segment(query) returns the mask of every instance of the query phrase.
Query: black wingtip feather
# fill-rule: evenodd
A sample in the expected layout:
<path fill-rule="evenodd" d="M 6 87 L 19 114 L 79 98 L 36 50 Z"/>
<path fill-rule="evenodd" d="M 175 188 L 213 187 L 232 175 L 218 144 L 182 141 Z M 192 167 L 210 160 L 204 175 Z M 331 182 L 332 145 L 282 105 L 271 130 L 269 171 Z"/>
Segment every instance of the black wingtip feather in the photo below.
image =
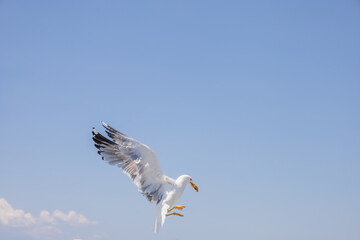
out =
<path fill-rule="evenodd" d="M 120 132 L 114 128 L 103 122 L 102 123 L 103 127 L 108 131 L 106 131 L 108 134 L 109 136 L 109 133 L 113 134 L 113 136 L 115 136 L 114 133 L 122 135 L 126 137 L 128 137 L 128 136 L 121 132 Z"/>
<path fill-rule="evenodd" d="M 103 148 L 101 145 L 95 144 L 94 145 L 95 147 L 100 150 Z"/>
<path fill-rule="evenodd" d="M 98 143 L 99 144 L 114 145 L 116 145 L 116 143 L 112 141 L 100 134 L 101 133 L 96 132 L 93 137 L 94 142 Z"/>

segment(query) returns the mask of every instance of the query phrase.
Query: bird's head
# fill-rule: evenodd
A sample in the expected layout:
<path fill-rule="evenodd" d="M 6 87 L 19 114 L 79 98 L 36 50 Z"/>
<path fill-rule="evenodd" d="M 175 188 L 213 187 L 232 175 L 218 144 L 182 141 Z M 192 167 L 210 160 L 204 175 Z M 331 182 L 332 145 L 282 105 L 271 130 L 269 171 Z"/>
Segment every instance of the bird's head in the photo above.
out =
<path fill-rule="evenodd" d="M 185 182 L 189 184 L 198 192 L 198 188 L 196 184 L 194 184 L 192 178 L 190 176 L 186 175 L 184 175 L 185 179 Z"/>
<path fill-rule="evenodd" d="M 184 186 L 188 184 L 191 185 L 198 193 L 198 188 L 196 184 L 194 184 L 192 178 L 188 175 L 181 175 L 176 181 L 179 185 Z"/>

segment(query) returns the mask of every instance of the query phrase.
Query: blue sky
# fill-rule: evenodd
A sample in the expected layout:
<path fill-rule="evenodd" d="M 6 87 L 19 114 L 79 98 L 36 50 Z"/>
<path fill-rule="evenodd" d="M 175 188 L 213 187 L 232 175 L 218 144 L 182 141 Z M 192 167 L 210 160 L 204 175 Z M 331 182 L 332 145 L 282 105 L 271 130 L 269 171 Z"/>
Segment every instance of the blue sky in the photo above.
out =
<path fill-rule="evenodd" d="M 360 239 L 360 188 L 360 145 L 360 80 L 360 5 L 358 1 L 69 1 L 4 1 L 0 1 L 0 148 L 1 152 L 0 185 L 0 238 L 12 240 L 51 239 L 216 239 L 222 238 L 251 240 Z M 184 218 L 169 217 L 159 236 L 152 233 L 155 211 L 120 169 L 105 164 L 96 153 L 91 138 L 91 127 L 100 129 L 101 120 L 148 145 L 155 151 L 164 173 L 175 178 L 184 173 L 190 174 L 199 188 L 199 194 L 188 188 L 178 203 L 185 205 Z M 6 212 L 16 213 L 18 217 L 12 222 L 6 222 Z"/>

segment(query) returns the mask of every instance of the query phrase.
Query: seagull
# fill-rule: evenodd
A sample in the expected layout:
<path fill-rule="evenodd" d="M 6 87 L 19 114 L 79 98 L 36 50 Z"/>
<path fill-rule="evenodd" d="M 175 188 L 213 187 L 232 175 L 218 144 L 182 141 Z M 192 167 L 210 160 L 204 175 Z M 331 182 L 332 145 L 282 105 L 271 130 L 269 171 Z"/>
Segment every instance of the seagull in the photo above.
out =
<path fill-rule="evenodd" d="M 110 140 L 99 133 L 93 128 L 92 133 L 95 146 L 98 150 L 98 154 L 101 155 L 103 160 L 112 165 L 122 168 L 123 172 L 130 177 L 134 184 L 138 187 L 138 191 L 145 196 L 152 203 L 157 203 L 154 230 L 156 234 L 164 224 L 166 217 L 173 215 L 183 217 L 181 213 L 171 212 L 175 209 L 182 210 L 186 207 L 182 205 L 173 205 L 181 196 L 187 185 L 191 185 L 198 193 L 198 187 L 193 182 L 192 178 L 188 175 L 181 175 L 175 180 L 165 175 L 161 169 L 154 152 L 147 146 L 134 139 L 129 137 L 113 128 L 105 123 L 101 122 Z"/>

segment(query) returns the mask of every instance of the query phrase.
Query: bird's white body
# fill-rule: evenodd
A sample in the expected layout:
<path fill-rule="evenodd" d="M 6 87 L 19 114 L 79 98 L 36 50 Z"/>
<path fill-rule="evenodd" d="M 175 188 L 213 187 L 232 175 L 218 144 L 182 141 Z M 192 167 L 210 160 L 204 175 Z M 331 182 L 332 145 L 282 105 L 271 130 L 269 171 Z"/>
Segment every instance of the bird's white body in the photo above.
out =
<path fill-rule="evenodd" d="M 168 189 L 166 189 L 166 196 L 158 205 L 156 211 L 157 217 L 155 221 L 154 232 L 158 232 L 160 228 L 164 225 L 166 215 L 168 210 L 182 195 L 185 189 L 186 185 L 189 185 L 191 177 L 187 175 L 181 175 L 181 176 L 177 178 L 173 185 L 168 185 Z"/>
<path fill-rule="evenodd" d="M 107 161 L 110 165 L 115 165 L 123 169 L 124 173 L 126 173 L 138 187 L 139 192 L 146 196 L 151 203 L 157 202 L 155 226 L 154 231 L 158 232 L 160 228 L 164 225 L 166 215 L 171 206 L 180 198 L 184 191 L 186 186 L 190 184 L 197 192 L 198 190 L 197 186 L 192 181 L 191 177 L 187 175 L 182 175 L 175 180 L 165 175 L 162 171 L 156 157 L 155 153 L 147 146 L 127 136 L 102 122 L 107 134 L 112 139 L 110 140 L 99 133 L 93 128 L 93 139 L 96 147 L 100 150 L 97 152 L 101 155 L 103 160 Z M 182 208 L 177 207 L 182 211 L 183 205 Z M 172 213 L 181 216 L 180 214 Z"/>

